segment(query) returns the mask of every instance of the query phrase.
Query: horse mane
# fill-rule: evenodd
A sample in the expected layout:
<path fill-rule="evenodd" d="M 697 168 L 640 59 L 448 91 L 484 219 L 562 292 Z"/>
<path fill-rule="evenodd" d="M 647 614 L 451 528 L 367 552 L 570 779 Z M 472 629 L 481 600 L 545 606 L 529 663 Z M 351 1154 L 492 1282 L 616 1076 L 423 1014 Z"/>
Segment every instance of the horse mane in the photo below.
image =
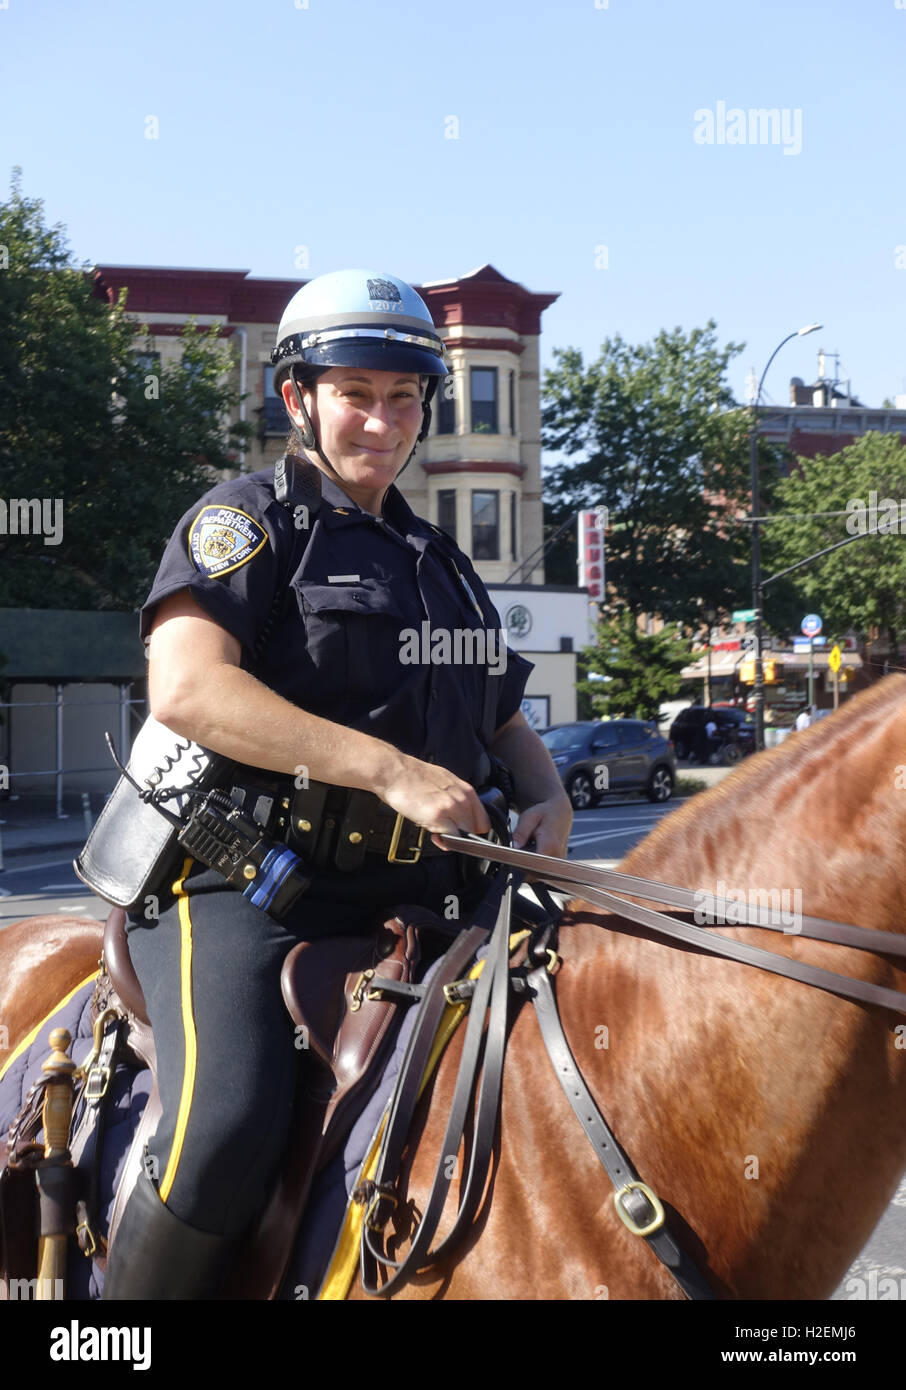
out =
<path fill-rule="evenodd" d="M 862 747 L 868 728 L 885 725 L 898 712 L 906 715 L 906 676 L 889 676 L 848 701 L 833 716 L 791 736 L 776 747 L 749 758 L 718 785 L 694 797 L 663 820 L 620 864 L 621 871 L 644 874 L 643 863 L 653 867 L 669 845 L 671 859 L 676 855 L 678 843 L 688 843 L 693 837 L 726 836 L 729 817 L 751 816 L 756 807 L 760 816 L 771 810 L 778 815 L 786 813 L 789 802 L 806 787 L 813 792 L 819 774 L 841 778 L 841 762 Z M 828 789 L 827 797 L 842 801 L 839 784 L 835 791 Z M 847 784 L 847 796 L 854 796 L 853 781 Z M 906 737 L 902 746 L 902 760 L 906 766 Z"/>

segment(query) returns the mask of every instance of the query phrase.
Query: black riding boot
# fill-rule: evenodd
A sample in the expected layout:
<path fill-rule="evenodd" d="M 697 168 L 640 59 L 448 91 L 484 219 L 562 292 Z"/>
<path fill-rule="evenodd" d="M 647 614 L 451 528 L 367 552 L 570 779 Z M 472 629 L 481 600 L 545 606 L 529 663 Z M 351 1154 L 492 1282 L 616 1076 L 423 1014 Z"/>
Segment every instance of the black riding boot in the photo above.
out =
<path fill-rule="evenodd" d="M 175 1216 L 160 1198 L 146 1173 L 142 1172 L 128 1201 L 108 1257 L 102 1296 L 102 1300 L 184 1300 L 216 1298 L 229 1269 L 228 1253 L 234 1239 L 198 1230 Z"/>

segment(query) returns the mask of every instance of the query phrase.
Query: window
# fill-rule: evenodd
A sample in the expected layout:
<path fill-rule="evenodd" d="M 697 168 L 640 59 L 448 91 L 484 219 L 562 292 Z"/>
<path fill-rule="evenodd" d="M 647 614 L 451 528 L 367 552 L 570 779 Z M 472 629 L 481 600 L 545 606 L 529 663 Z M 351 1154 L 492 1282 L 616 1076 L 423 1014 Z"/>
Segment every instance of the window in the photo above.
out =
<path fill-rule="evenodd" d="M 263 407 L 259 416 L 261 433 L 265 435 L 285 435 L 291 426 L 282 398 L 274 394 L 274 367 L 270 365 L 263 365 L 263 382 L 264 396 Z"/>
<path fill-rule="evenodd" d="M 472 523 L 472 559 L 477 560 L 496 560 L 500 558 L 499 549 L 499 496 L 498 492 L 473 491 L 471 495 Z"/>
<path fill-rule="evenodd" d="M 510 432 L 512 436 L 516 433 L 515 398 L 515 371 L 510 369 L 509 376 L 509 414 Z"/>
<path fill-rule="evenodd" d="M 518 558 L 517 529 L 517 496 L 515 491 L 510 493 L 510 522 L 511 560 L 515 562 Z"/>
<path fill-rule="evenodd" d="M 438 495 L 438 517 L 437 524 L 439 528 L 451 537 L 455 542 L 456 538 L 456 490 L 439 490 Z"/>
<path fill-rule="evenodd" d="M 435 395 L 434 402 L 436 407 L 437 429 L 437 434 L 454 434 L 456 430 L 456 379 L 452 374 L 442 378 Z"/>
<path fill-rule="evenodd" d="M 497 368 L 472 367 L 470 375 L 471 387 L 471 428 L 473 433 L 498 433 L 497 388 Z"/>

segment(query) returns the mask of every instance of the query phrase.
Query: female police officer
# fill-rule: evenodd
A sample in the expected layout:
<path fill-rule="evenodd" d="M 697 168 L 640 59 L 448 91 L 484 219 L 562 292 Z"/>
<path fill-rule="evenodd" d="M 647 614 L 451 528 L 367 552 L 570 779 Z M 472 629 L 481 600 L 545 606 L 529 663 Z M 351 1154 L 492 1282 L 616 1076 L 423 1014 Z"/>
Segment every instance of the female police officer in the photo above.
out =
<path fill-rule="evenodd" d="M 170 729 L 235 762 L 231 784 L 247 784 L 257 808 L 272 806 L 275 784 L 333 787 L 332 840 L 312 827 L 318 849 L 310 887 L 278 922 L 212 870 L 187 857 L 154 922 L 130 917 L 129 946 L 155 1032 L 163 1115 L 110 1253 L 104 1298 L 184 1298 L 213 1296 L 224 1275 L 231 1247 L 263 1204 L 287 1136 L 298 1052 L 277 983 L 284 955 L 306 933 L 376 927 L 395 903 L 420 902 L 437 910 L 465 885 L 459 860 L 425 839 L 424 832 L 488 831 L 490 823 L 474 789 L 488 780 L 491 752 L 513 769 L 521 815 L 514 838 L 519 845 L 533 837 L 539 852 L 564 856 L 572 813 L 549 756 L 519 711 L 529 664 L 501 646 L 498 617 L 468 559 L 440 531 L 414 515 L 393 483 L 430 425 L 430 400 L 447 369 L 444 346 L 418 293 L 394 276 L 352 270 L 318 277 L 296 294 L 283 315 L 274 352 L 275 382 L 305 449 L 310 487 L 305 505 L 290 506 L 275 493 L 275 472 L 266 470 L 217 485 L 182 519 L 169 544 L 141 617 L 142 635 L 149 638 L 151 712 Z M 468 630 L 484 635 L 484 659 L 437 660 L 437 646 L 412 660 L 411 636 Z M 354 805 L 369 834 L 343 837 L 344 807 Z M 397 854 L 373 830 L 394 824 Z"/>

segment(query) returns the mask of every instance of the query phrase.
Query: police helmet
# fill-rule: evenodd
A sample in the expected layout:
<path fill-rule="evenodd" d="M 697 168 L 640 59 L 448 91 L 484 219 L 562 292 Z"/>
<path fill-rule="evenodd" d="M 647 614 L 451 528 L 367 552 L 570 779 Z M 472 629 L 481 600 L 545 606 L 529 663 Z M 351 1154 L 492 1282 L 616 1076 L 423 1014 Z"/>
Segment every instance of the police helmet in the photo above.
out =
<path fill-rule="evenodd" d="M 288 373 L 298 364 L 327 369 L 339 365 L 384 371 L 396 370 L 429 377 L 424 399 L 425 420 L 419 438 L 425 438 L 430 422 L 430 401 L 441 378 L 450 371 L 446 348 L 421 297 L 409 284 L 392 275 L 365 270 L 348 270 L 328 273 L 311 280 L 293 296 L 282 315 L 271 360 L 274 367 L 274 388 L 278 396 Z"/>

